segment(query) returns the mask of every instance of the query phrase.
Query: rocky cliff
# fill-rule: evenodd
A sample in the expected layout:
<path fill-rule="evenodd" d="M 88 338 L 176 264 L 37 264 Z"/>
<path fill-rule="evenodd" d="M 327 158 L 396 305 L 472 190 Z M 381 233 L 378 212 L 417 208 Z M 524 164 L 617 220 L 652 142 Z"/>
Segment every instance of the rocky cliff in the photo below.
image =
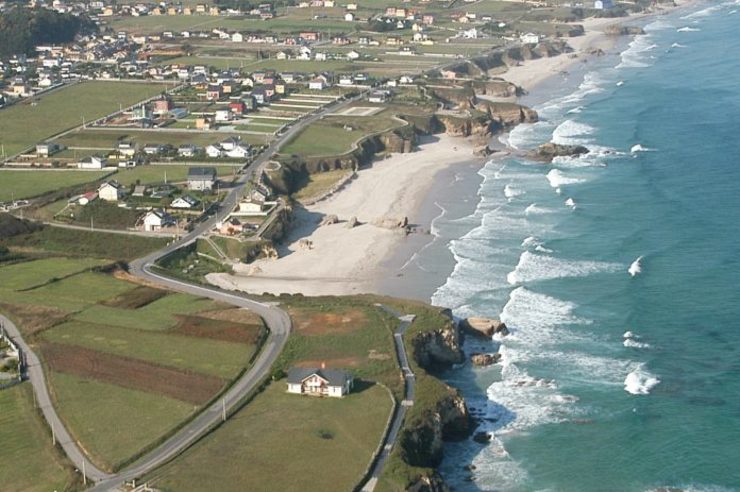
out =
<path fill-rule="evenodd" d="M 457 390 L 443 383 L 424 371 L 436 372 L 463 361 L 464 357 L 461 348 L 459 331 L 450 318 L 448 323 L 438 329 L 418 331 L 411 339 L 412 357 L 421 369 L 417 371 L 417 394 L 423 394 L 436 399 L 425 407 L 417 406 L 414 413 L 410 414 L 399 438 L 400 457 L 410 466 L 425 469 L 407 486 L 407 490 L 430 492 L 449 490 L 444 482 L 434 469 L 438 466 L 443 456 L 443 441 L 463 439 L 470 435 L 472 428 L 472 422 L 464 400 Z"/>

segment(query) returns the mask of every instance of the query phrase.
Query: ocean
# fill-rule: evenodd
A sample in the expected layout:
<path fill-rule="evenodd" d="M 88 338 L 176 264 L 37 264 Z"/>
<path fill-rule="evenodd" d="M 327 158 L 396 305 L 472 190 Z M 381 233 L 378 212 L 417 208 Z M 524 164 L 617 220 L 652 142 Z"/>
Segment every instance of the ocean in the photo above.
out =
<path fill-rule="evenodd" d="M 433 223 L 432 234 L 445 239 L 455 259 L 455 269 L 431 297 L 434 304 L 451 307 L 455 315 L 500 318 L 510 327 L 511 335 L 491 342 L 467 341 L 466 351 L 501 351 L 502 363 L 482 369 L 464 365 L 445 374 L 448 381 L 462 390 L 474 415 L 493 437 L 488 445 L 467 441 L 447 445 L 441 473 L 457 491 L 646 491 L 671 486 L 685 490 L 740 490 L 740 162 L 740 4 L 714 2 L 642 21 L 647 35 L 637 37 L 616 54 L 595 59 L 550 84 L 548 100 L 532 100 L 542 121 L 517 127 L 508 136 L 508 144 L 523 151 L 549 141 L 587 146 L 591 153 L 579 158 L 559 158 L 550 165 L 517 158 L 491 160 L 481 169 L 476 211 L 462 216 L 443 212 Z"/>

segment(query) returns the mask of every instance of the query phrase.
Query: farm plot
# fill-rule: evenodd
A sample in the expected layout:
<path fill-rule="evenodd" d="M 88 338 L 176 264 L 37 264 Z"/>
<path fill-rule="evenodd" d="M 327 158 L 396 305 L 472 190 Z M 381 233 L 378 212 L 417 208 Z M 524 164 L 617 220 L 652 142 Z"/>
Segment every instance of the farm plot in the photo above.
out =
<path fill-rule="evenodd" d="M 37 197 L 51 191 L 95 181 L 110 173 L 106 171 L 28 170 L 1 170 L 0 175 L 0 202 Z"/>
<path fill-rule="evenodd" d="M 60 132 L 82 124 L 83 120 L 90 121 L 106 115 L 118 110 L 120 106 L 127 107 L 137 102 L 154 96 L 171 87 L 171 85 L 155 83 L 93 81 L 76 84 L 49 93 L 34 100 L 33 104 L 24 102 L 3 109 L 0 119 L 0 144 L 4 144 L 6 154 L 13 155 Z"/>

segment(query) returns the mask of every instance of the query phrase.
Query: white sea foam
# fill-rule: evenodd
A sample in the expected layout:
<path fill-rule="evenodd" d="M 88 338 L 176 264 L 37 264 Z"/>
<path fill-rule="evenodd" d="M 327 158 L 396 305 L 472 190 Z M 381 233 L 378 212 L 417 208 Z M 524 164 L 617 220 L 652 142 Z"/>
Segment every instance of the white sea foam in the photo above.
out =
<path fill-rule="evenodd" d="M 571 144 L 586 143 L 588 140 L 581 137 L 592 134 L 596 131 L 592 126 L 582 123 L 577 122 L 573 120 L 567 119 L 558 125 L 552 133 L 552 140 L 554 143 L 567 145 Z"/>
<path fill-rule="evenodd" d="M 640 144 L 636 144 L 631 147 L 630 152 L 634 154 L 634 153 L 643 152 L 650 152 L 655 150 L 645 147 Z"/>
<path fill-rule="evenodd" d="M 623 345 L 626 347 L 631 348 L 635 348 L 640 349 L 649 348 L 650 346 L 649 344 L 637 341 L 631 338 L 628 338 L 623 341 Z"/>
<path fill-rule="evenodd" d="M 649 60 L 650 60 L 649 52 L 657 48 L 657 45 L 651 43 L 651 35 L 642 35 L 636 37 L 629 44 L 627 49 L 620 54 L 621 61 L 616 67 L 617 69 L 626 68 L 644 68 L 650 66 Z"/>
<path fill-rule="evenodd" d="M 631 277 L 635 277 L 642 273 L 642 266 L 641 261 L 642 263 L 643 256 L 640 256 L 635 260 L 631 263 L 628 269 L 628 272 Z"/>
<path fill-rule="evenodd" d="M 627 375 L 624 381 L 624 390 L 629 393 L 635 395 L 648 395 L 652 389 L 660 383 L 660 379 L 655 375 L 651 373 L 645 368 L 645 364 L 637 364 L 639 365 Z"/>
<path fill-rule="evenodd" d="M 649 348 L 650 346 L 648 343 L 640 342 L 639 339 L 642 338 L 631 331 L 628 331 L 623 334 L 624 341 L 623 339 L 623 346 L 631 348 Z"/>
<path fill-rule="evenodd" d="M 688 26 L 686 26 L 677 29 L 677 32 L 697 32 L 701 31 L 701 29 Z"/>
<path fill-rule="evenodd" d="M 569 198 L 565 201 L 565 205 L 572 209 L 573 210 L 575 210 L 577 207 L 575 200 L 573 198 Z"/>
<path fill-rule="evenodd" d="M 525 211 L 525 215 L 529 216 L 532 215 L 540 215 L 547 214 L 555 212 L 550 209 L 538 206 L 535 202 L 526 207 Z"/>
<path fill-rule="evenodd" d="M 714 5 L 704 9 L 682 16 L 681 19 L 688 20 L 700 19 L 706 17 L 707 17 L 718 10 L 724 6 L 722 5 Z"/>
<path fill-rule="evenodd" d="M 676 42 L 671 45 L 672 48 L 686 48 L 686 46 Z"/>
<path fill-rule="evenodd" d="M 625 82 L 622 80 L 621 80 L 616 83 L 616 86 L 620 87 L 624 85 Z"/>
<path fill-rule="evenodd" d="M 506 198 L 511 199 L 522 195 L 526 192 L 525 191 L 517 188 L 511 184 L 507 184 L 504 189 L 504 194 Z"/>
<path fill-rule="evenodd" d="M 584 182 L 584 180 L 579 178 L 569 177 L 563 174 L 563 172 L 558 169 L 552 169 L 547 173 L 546 177 L 549 182 L 551 187 L 558 189 L 565 185 L 569 185 L 576 184 Z"/>
<path fill-rule="evenodd" d="M 613 263 L 593 261 L 587 261 L 565 260 L 546 255 L 538 255 L 525 250 L 521 255 L 518 263 L 514 270 L 507 275 L 507 281 L 513 285 L 529 282 L 560 278 L 583 277 L 596 273 L 618 271 L 621 265 Z"/>
<path fill-rule="evenodd" d="M 675 26 L 669 22 L 663 19 L 659 19 L 655 21 L 648 24 L 643 28 L 647 32 L 657 31 L 674 28 Z"/>
<path fill-rule="evenodd" d="M 577 114 L 582 112 L 584 108 L 584 106 L 578 106 L 574 108 L 567 111 L 567 113 L 572 114 Z"/>

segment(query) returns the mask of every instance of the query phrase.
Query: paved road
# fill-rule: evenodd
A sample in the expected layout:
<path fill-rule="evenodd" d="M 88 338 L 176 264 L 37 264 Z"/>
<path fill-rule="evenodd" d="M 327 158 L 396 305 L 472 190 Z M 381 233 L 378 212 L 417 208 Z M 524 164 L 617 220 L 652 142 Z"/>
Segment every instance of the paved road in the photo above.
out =
<path fill-rule="evenodd" d="M 81 471 L 84 467 L 86 476 L 90 479 L 95 481 L 108 479 L 112 476 L 94 466 L 81 451 L 64 426 L 53 406 L 46 384 L 44 370 L 38 357 L 23 339 L 19 330 L 9 319 L 4 316 L 0 315 L 0 322 L 11 338 L 21 349 L 26 366 L 25 375 L 32 384 L 37 405 L 41 410 L 44 417 L 49 424 L 56 442 L 60 444 L 69 458 Z"/>
<path fill-rule="evenodd" d="M 382 309 L 397 317 L 400 321 L 399 326 L 394 335 L 394 341 L 398 363 L 402 371 L 405 385 L 404 399 L 397 408 L 386 434 L 381 451 L 377 457 L 367 482 L 362 485 L 361 492 L 373 492 L 383 471 L 389 456 L 395 444 L 404 421 L 408 407 L 413 405 L 415 394 L 415 376 L 409 365 L 408 359 L 403 338 L 404 334 L 415 318 L 412 314 L 404 316 L 383 305 L 377 305 Z"/>
<path fill-rule="evenodd" d="M 175 457 L 204 435 L 221 419 L 225 407 L 227 415 L 242 402 L 244 398 L 268 376 L 271 366 L 281 352 L 290 332 L 291 324 L 289 316 L 279 308 L 247 299 L 243 297 L 216 289 L 191 284 L 159 275 L 151 270 L 152 265 L 159 259 L 192 242 L 214 226 L 216 222 L 224 219 L 236 206 L 243 193 L 245 185 L 258 170 L 287 142 L 307 126 L 329 113 L 342 108 L 361 98 L 364 93 L 347 100 L 330 104 L 313 114 L 303 118 L 285 131 L 273 142 L 244 170 L 221 204 L 218 212 L 197 226 L 193 231 L 162 249 L 129 264 L 130 272 L 135 276 L 178 291 L 209 298 L 222 302 L 252 310 L 264 319 L 270 332 L 258 358 L 245 374 L 230 387 L 220 400 L 214 403 L 167 440 L 129 467 L 116 474 L 108 474 L 91 463 L 70 435 L 53 407 L 47 388 L 44 373 L 39 359 L 23 339 L 16 326 L 4 317 L 0 317 L 10 335 L 23 351 L 27 361 L 27 373 L 44 416 L 65 453 L 78 469 L 84 471 L 87 478 L 97 483 L 91 490 L 100 491 L 115 490 L 127 481 L 143 476 Z"/>
<path fill-rule="evenodd" d="M 211 229 L 217 222 L 224 219 L 236 206 L 243 193 L 245 184 L 282 146 L 305 127 L 327 114 L 350 104 L 360 98 L 362 94 L 345 101 L 328 105 L 320 111 L 302 119 L 266 148 L 242 173 L 221 204 L 218 212 L 200 224 L 192 231 L 166 247 L 147 256 L 130 262 L 129 271 L 135 276 L 178 291 L 209 298 L 252 310 L 264 319 L 270 330 L 269 335 L 258 358 L 250 368 L 227 392 L 220 401 L 214 403 L 169 439 L 139 460 L 135 464 L 113 476 L 104 477 L 92 490 L 99 491 L 114 490 L 125 482 L 145 475 L 178 455 L 211 429 L 221 419 L 224 406 L 227 414 L 240 404 L 242 400 L 268 376 L 271 366 L 279 355 L 289 335 L 291 324 L 289 316 L 279 308 L 247 299 L 243 297 L 214 288 L 200 286 L 163 276 L 155 272 L 151 268 L 157 260 L 197 240 L 199 236 Z"/>

